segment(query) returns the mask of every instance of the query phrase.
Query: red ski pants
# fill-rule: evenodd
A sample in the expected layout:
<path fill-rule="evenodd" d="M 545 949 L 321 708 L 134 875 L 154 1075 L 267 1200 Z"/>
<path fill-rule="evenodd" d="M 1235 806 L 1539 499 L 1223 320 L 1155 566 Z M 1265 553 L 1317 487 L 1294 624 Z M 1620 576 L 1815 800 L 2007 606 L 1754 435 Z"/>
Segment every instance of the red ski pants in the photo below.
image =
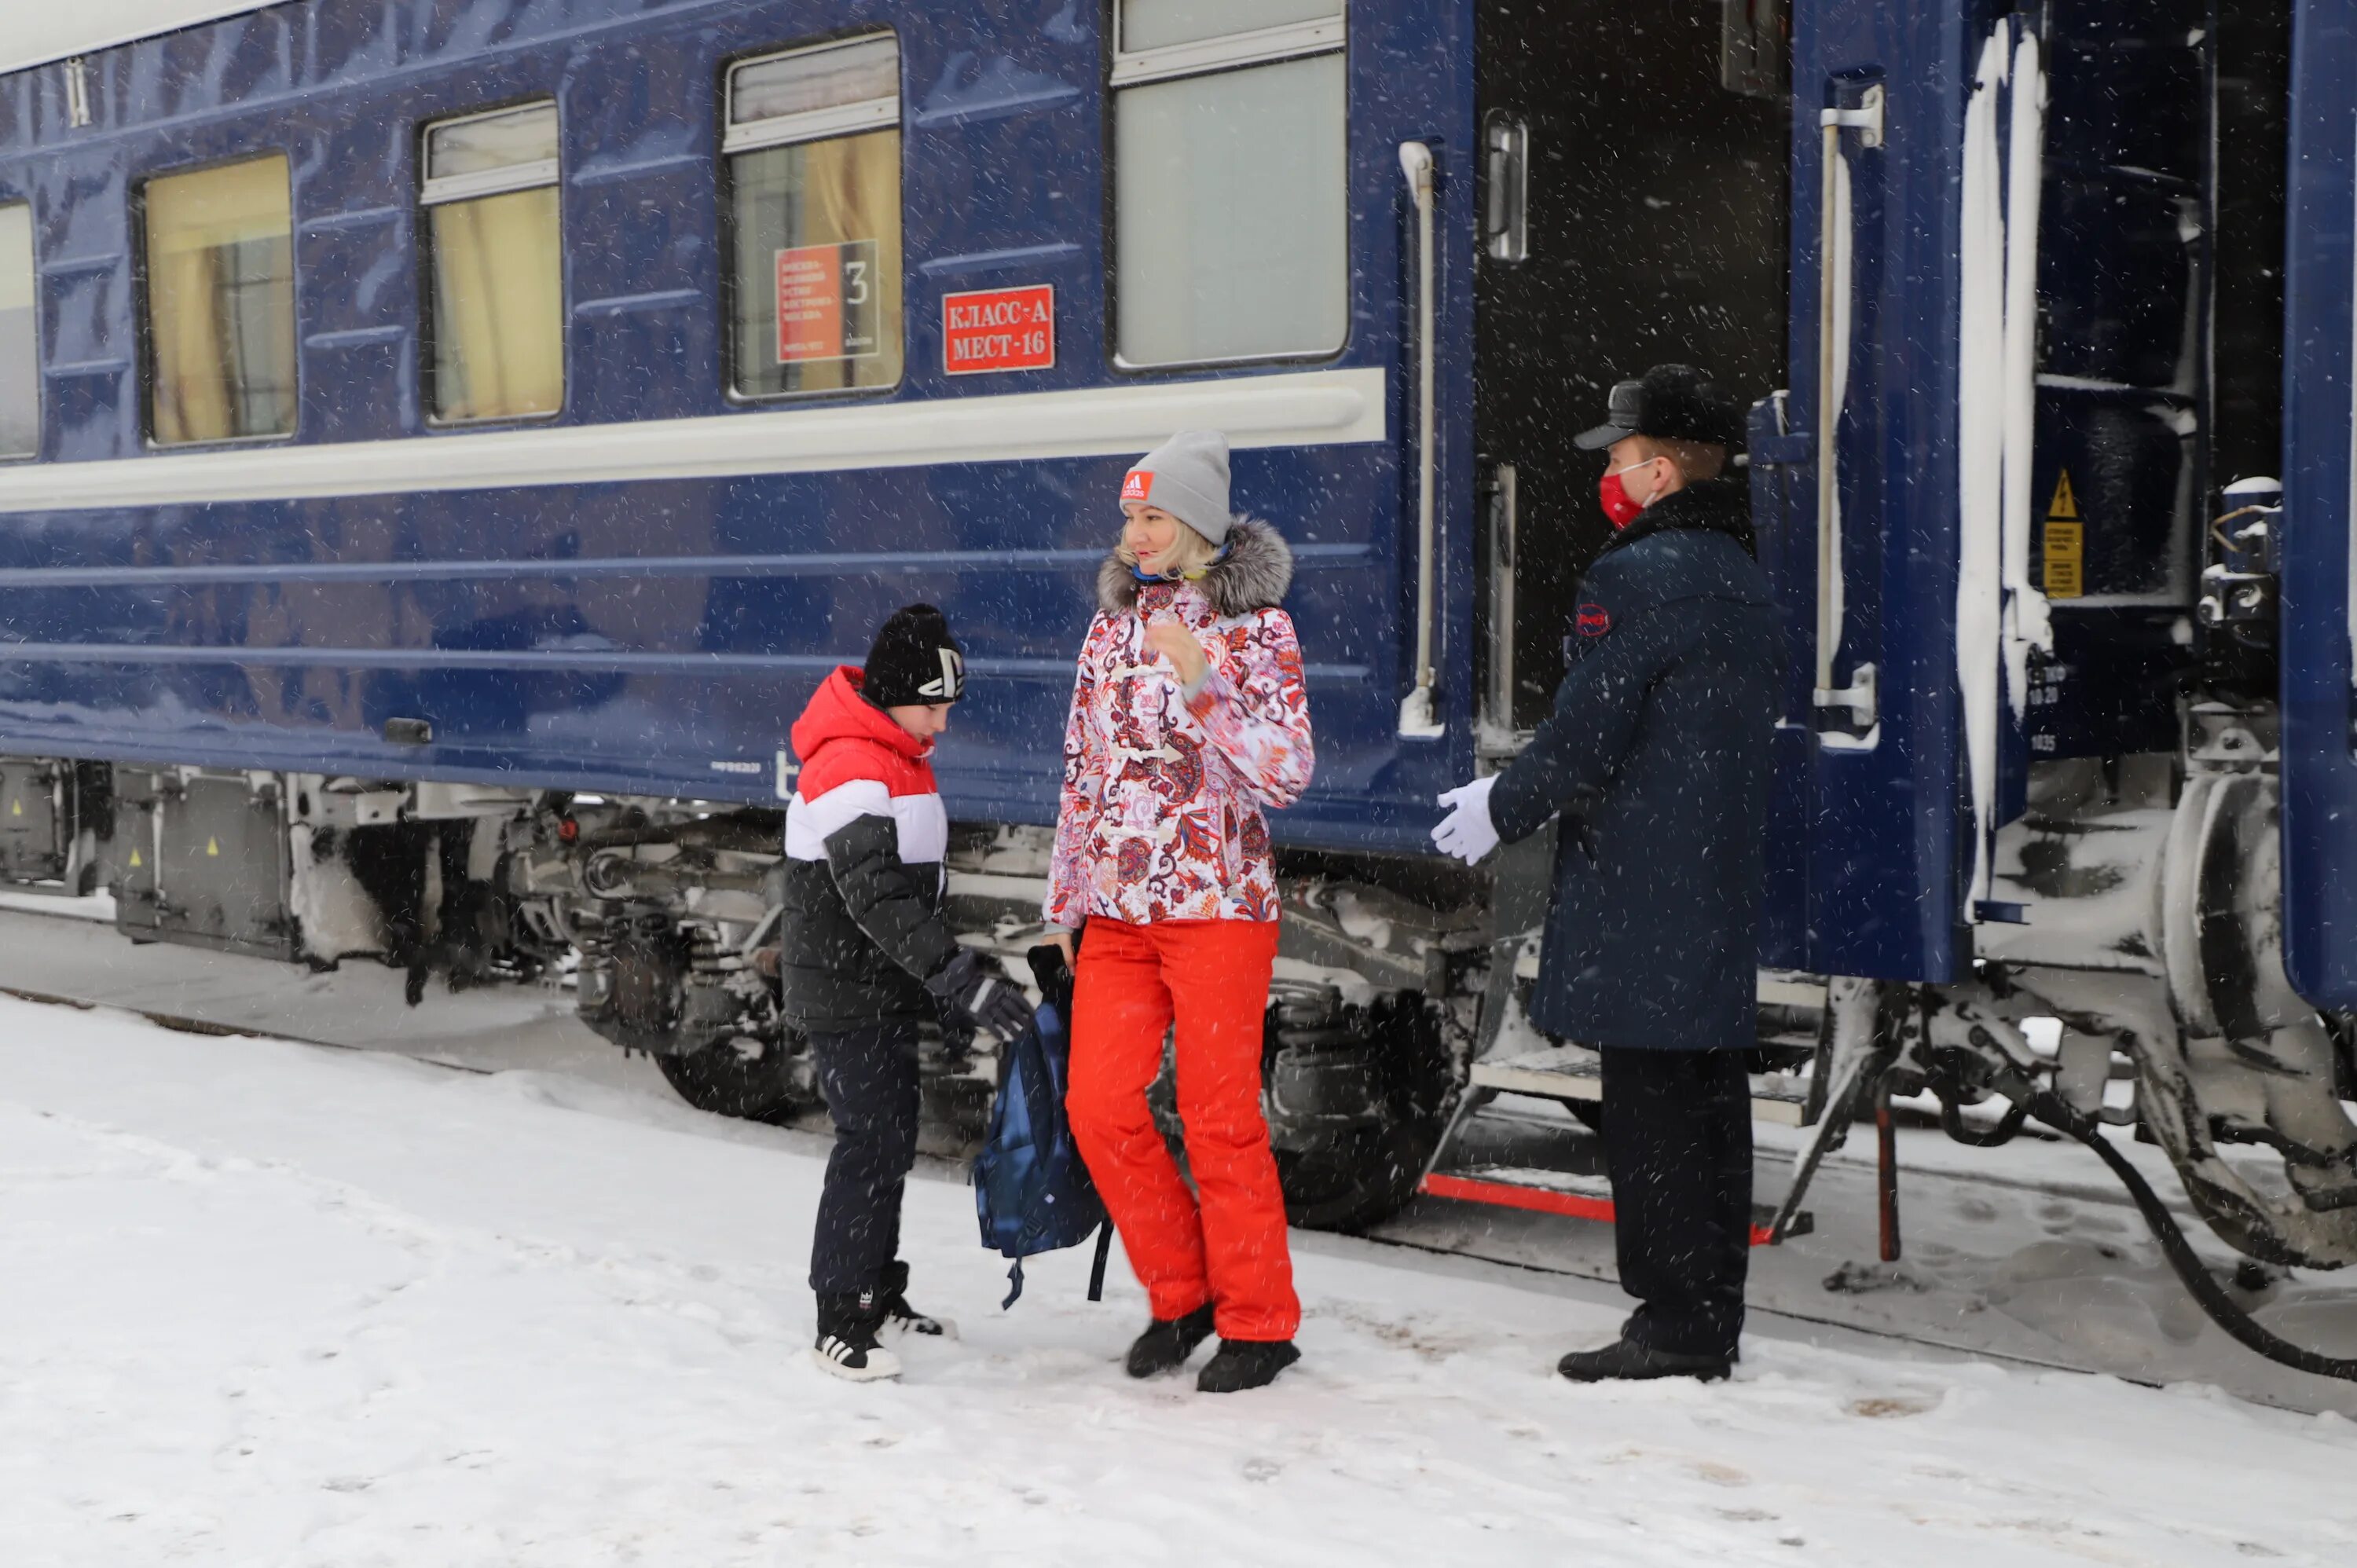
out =
<path fill-rule="evenodd" d="M 1087 924 L 1077 963 L 1067 1112 L 1078 1144 L 1157 1319 L 1181 1318 L 1211 1301 L 1221 1337 L 1251 1341 L 1290 1340 L 1301 1316 L 1293 1284 L 1283 1198 L 1261 1104 L 1264 1017 L 1278 935 L 1278 923 L 1228 920 L 1125 923 L 1099 917 Z M 1177 1097 L 1195 1190 L 1190 1192 L 1149 1112 L 1146 1092 L 1160 1070 L 1164 1040 L 1174 1021 Z"/>

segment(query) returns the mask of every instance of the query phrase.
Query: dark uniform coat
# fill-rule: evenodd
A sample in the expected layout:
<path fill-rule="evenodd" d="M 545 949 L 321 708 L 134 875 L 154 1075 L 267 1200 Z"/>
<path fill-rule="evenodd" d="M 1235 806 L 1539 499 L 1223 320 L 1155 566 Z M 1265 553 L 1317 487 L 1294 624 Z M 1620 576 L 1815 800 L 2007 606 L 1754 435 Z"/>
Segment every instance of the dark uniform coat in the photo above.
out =
<path fill-rule="evenodd" d="M 1505 842 L 1523 839 L 1559 813 L 1564 818 L 1532 1015 L 1540 1029 L 1586 1045 L 1684 1050 L 1749 1047 L 1753 1045 L 1758 937 L 1771 736 L 1776 715 L 1781 631 L 1769 585 L 1751 555 L 1748 493 L 1738 481 L 1695 484 L 1659 502 L 1617 538 L 1580 585 L 1567 639 L 1569 665 L 1553 714 L 1492 789 L 1491 817 Z"/>

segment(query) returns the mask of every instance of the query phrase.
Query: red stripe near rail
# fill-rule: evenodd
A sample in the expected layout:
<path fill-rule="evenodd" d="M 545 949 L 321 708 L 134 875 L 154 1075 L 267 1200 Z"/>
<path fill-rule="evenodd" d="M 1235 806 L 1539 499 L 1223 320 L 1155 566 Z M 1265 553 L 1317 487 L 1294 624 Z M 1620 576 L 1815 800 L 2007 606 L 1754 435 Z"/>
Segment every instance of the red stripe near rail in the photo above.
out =
<path fill-rule="evenodd" d="M 1615 1208 L 1612 1199 L 1435 1173 L 1425 1177 L 1420 1189 L 1433 1197 L 1609 1223 L 1615 1220 Z M 1770 1245 L 1770 1227 L 1754 1223 L 1749 1237 L 1752 1246 Z"/>

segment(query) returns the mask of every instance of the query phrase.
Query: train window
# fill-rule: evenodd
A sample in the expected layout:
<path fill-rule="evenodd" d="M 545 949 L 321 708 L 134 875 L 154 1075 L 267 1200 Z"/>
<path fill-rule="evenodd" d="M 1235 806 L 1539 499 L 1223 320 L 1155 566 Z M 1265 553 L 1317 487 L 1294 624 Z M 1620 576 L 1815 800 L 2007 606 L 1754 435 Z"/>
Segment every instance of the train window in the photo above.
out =
<path fill-rule="evenodd" d="M 899 60 L 894 36 L 875 35 L 743 62 L 729 71 L 724 145 L 733 255 L 729 290 L 734 392 L 748 397 L 892 387 L 900 381 L 903 361 Z"/>
<path fill-rule="evenodd" d="M 1117 352 L 1122 364 L 1142 366 L 1324 355 L 1342 348 L 1350 323 L 1343 0 L 1118 0 L 1118 38 L 1114 70 Z"/>
<path fill-rule="evenodd" d="M 276 155 L 149 180 L 143 190 L 150 429 L 156 443 L 168 445 L 288 435 L 296 428 L 297 404 L 291 201 L 287 159 Z"/>
<path fill-rule="evenodd" d="M 36 320 L 36 268 L 30 206 L 20 203 L 0 206 L 0 459 L 28 457 L 38 454 L 40 381 Z"/>
<path fill-rule="evenodd" d="M 523 418 L 556 413 L 564 397 L 564 326 L 557 112 L 554 103 L 541 102 L 447 121 L 426 127 L 421 199 L 428 209 L 426 233 L 432 287 L 426 349 L 429 407 L 434 420 L 448 423 Z"/>

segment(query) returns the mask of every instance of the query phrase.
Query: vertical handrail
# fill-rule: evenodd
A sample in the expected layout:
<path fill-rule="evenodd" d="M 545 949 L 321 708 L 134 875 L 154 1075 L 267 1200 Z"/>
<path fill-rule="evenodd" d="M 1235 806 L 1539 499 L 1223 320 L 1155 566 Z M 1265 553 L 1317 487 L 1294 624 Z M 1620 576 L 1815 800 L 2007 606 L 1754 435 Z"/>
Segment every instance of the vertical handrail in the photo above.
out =
<path fill-rule="evenodd" d="M 1418 495 L 1418 546 L 1415 686 L 1402 704 L 1398 734 L 1408 738 L 1437 738 L 1444 731 L 1436 715 L 1436 672 L 1433 661 L 1436 571 L 1437 386 L 1434 230 L 1434 157 L 1426 144 L 1412 141 L 1400 144 L 1399 159 L 1416 211 L 1416 295 Z"/>
<path fill-rule="evenodd" d="M 1516 598 L 1514 575 L 1518 553 L 1518 467 L 1512 463 L 1501 463 L 1494 473 L 1490 528 L 1491 619 L 1489 722 L 1501 731 L 1511 732 L 1514 726 Z"/>
<path fill-rule="evenodd" d="M 1832 516 L 1838 499 L 1838 424 L 1841 411 L 1836 388 L 1838 368 L 1835 324 L 1839 269 L 1835 266 L 1837 208 L 1841 167 L 1840 126 L 1828 110 L 1822 129 L 1822 168 L 1819 247 L 1817 460 L 1816 467 L 1817 603 L 1814 687 L 1822 703 L 1834 687 L 1838 635 L 1835 574 L 1841 569 Z"/>
<path fill-rule="evenodd" d="M 1838 230 L 1843 157 L 1840 135 L 1846 129 L 1859 130 L 1863 147 L 1878 148 L 1883 142 L 1885 90 L 1878 83 L 1866 88 L 1857 109 L 1829 108 L 1821 113 L 1822 139 L 1819 256 L 1817 447 L 1817 610 L 1814 692 L 1818 707 L 1847 707 L 1869 723 L 1872 706 L 1870 678 L 1864 675 L 1851 691 L 1835 690 L 1835 676 L 1842 633 L 1839 602 L 1843 564 L 1835 519 L 1839 497 L 1839 428 L 1843 400 L 1837 390 L 1846 369 L 1839 360 L 1847 348 L 1835 329 L 1839 312 L 1847 303 L 1841 291 L 1849 285 L 1848 269 L 1835 265 L 1843 245 L 1850 237 Z"/>

